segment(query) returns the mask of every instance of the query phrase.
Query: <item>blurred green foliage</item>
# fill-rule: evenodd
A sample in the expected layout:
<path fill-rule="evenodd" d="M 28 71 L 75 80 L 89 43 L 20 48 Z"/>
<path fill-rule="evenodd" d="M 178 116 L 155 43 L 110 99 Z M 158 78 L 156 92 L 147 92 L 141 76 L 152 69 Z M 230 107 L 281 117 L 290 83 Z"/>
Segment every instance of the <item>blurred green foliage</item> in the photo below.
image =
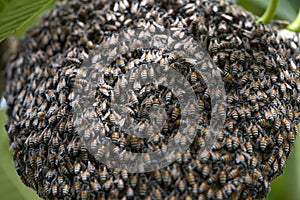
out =
<path fill-rule="evenodd" d="M 21 37 L 27 29 L 37 22 L 39 21 L 40 13 L 52 7 L 55 1 L 53 0 L 0 0 L 0 42 L 6 37 L 14 32 L 17 37 Z M 0 166 L 0 194 L 1 200 L 13 200 L 18 199 L 31 200 L 40 199 L 32 189 L 28 188 L 22 183 L 15 170 L 12 158 L 12 153 L 9 149 L 9 144 L 7 135 L 3 125 L 6 123 L 6 116 L 4 110 L 0 110 L 0 153 L 1 157 Z M 266 200 L 300 200 L 300 140 L 297 140 L 295 148 L 285 167 L 283 175 L 273 181 L 271 193 Z M 290 21 L 294 20 L 300 7 L 300 0 L 281 0 L 276 16 L 277 19 L 282 19 Z M 261 16 L 268 4 L 269 0 L 236 0 L 237 3 L 258 16 Z M 22 6 L 23 2 L 27 2 L 27 7 Z M 13 19 L 15 23 L 11 23 Z"/>
<path fill-rule="evenodd" d="M 281 0 L 278 7 L 275 18 L 280 19 L 291 21 L 292 21 L 296 18 L 298 11 L 297 7 L 298 8 L 300 8 L 300 1 L 298 0 L 297 1 L 293 0 Z M 268 5 L 269 1 L 270 0 L 236 0 L 237 3 L 246 9 L 258 16 L 261 16 L 264 12 Z"/>
<path fill-rule="evenodd" d="M 17 36 L 21 36 L 25 30 L 26 30 L 35 23 L 40 16 L 41 13 L 50 8 L 54 4 L 55 0 L 21 0 L 23 1 L 17 0 L 0 0 L 0 42 L 6 38 L 14 32 Z"/>

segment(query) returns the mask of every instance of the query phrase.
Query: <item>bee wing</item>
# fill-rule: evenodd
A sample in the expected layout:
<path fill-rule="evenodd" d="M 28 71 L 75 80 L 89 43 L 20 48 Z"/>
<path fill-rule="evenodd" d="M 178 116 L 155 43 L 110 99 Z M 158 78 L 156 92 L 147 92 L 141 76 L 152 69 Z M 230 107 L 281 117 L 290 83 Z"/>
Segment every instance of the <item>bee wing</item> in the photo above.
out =
<path fill-rule="evenodd" d="M 109 96 L 109 91 L 108 90 L 104 88 L 101 88 L 99 89 L 102 94 L 104 94 L 104 95 L 109 97 L 110 95 Z"/>
<path fill-rule="evenodd" d="M 107 119 L 111 112 L 110 110 L 104 115 L 105 116 L 100 119 L 103 120 L 103 121 Z"/>
<path fill-rule="evenodd" d="M 285 83 L 287 88 L 291 90 L 294 89 L 287 83 Z"/>
<path fill-rule="evenodd" d="M 123 126 L 124 126 L 126 118 L 124 118 L 120 120 L 116 123 L 120 126 L 121 129 Z"/>
<path fill-rule="evenodd" d="M 140 90 L 141 88 L 141 84 L 139 80 L 135 80 L 137 81 L 134 81 L 133 88 L 136 90 Z"/>
<path fill-rule="evenodd" d="M 251 157 L 248 153 L 244 152 L 241 153 L 249 160 L 251 159 Z"/>

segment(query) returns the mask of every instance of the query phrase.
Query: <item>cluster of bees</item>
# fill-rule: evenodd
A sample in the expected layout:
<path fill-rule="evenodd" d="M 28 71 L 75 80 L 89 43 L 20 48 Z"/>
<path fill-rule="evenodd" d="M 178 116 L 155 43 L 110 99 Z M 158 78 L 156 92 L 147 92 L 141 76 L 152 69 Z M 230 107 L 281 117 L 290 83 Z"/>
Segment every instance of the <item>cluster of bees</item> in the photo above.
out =
<path fill-rule="evenodd" d="M 292 149 L 297 135 L 300 83 L 300 63 L 299 38 L 289 39 L 281 38 L 276 30 L 272 26 L 261 23 L 256 24 L 256 17 L 229 1 L 221 0 L 201 0 L 191 1 L 183 0 L 161 1 L 150 0 L 134 1 L 125 0 L 115 1 L 101 1 L 74 0 L 67 3 L 59 3 L 45 15 L 39 25 L 31 29 L 20 42 L 18 52 L 10 61 L 6 70 L 8 82 L 6 88 L 5 97 L 7 101 L 9 121 L 6 127 L 14 155 L 14 161 L 18 174 L 26 185 L 36 190 L 39 196 L 46 199 L 227 199 L 262 199 L 269 193 L 271 180 L 279 176 Z M 206 78 L 196 71 L 194 66 L 186 62 L 172 52 L 161 52 L 165 56 L 156 57 L 157 49 L 138 49 L 134 51 L 127 45 L 120 44 L 120 55 L 113 51 L 109 52 L 107 59 L 112 60 L 111 65 L 99 67 L 99 57 L 90 55 L 99 43 L 106 50 L 105 42 L 119 43 L 114 34 L 120 31 L 130 34 L 129 27 L 144 27 L 142 38 L 129 36 L 136 42 L 130 42 L 133 46 L 143 43 L 148 34 L 170 29 L 174 38 L 193 37 L 203 49 L 207 51 L 218 69 L 221 74 L 226 90 L 226 107 L 219 104 L 212 108 L 212 96 L 222 96 L 222 89 L 210 90 Z M 190 103 L 188 107 L 183 107 L 178 103 L 182 92 L 170 90 L 157 84 L 139 84 L 136 80 L 146 79 L 159 70 L 134 64 L 143 60 L 147 64 L 152 62 L 165 63 L 166 69 L 177 69 L 192 87 L 197 97 L 196 101 Z M 180 146 L 191 144 L 187 150 L 174 152 L 175 160 L 164 160 L 168 165 L 162 168 L 149 171 L 142 168 L 156 160 L 148 156 L 143 158 L 145 165 L 137 166 L 144 173 L 130 173 L 129 169 L 114 166 L 114 156 L 126 160 L 129 156 L 125 152 L 142 153 L 153 151 L 159 155 L 167 152 L 169 138 L 173 138 L 174 143 Z M 142 135 L 152 136 L 147 138 L 131 135 L 121 128 L 128 125 L 118 116 L 124 111 L 137 126 L 128 129 L 135 129 Z M 216 131 L 210 129 L 210 122 L 216 114 L 225 118 L 223 128 Z M 197 117 L 195 127 L 183 119 L 186 114 Z M 111 151 L 106 149 L 105 142 L 112 142 L 116 148 Z M 114 99 L 126 104 L 122 108 L 113 106 Z M 74 89 L 85 91 L 86 88 L 94 88 L 86 96 Z M 164 82 L 180 81 L 166 75 Z M 184 127 L 186 134 L 177 135 L 179 127 Z M 206 147 L 212 134 L 214 139 L 211 148 Z M 92 107 L 86 105 L 84 100 L 92 98 Z M 98 66 L 100 71 L 84 70 L 84 67 L 94 69 Z M 91 60 L 91 65 L 84 66 L 87 59 Z M 195 136 L 190 140 L 189 133 Z"/>

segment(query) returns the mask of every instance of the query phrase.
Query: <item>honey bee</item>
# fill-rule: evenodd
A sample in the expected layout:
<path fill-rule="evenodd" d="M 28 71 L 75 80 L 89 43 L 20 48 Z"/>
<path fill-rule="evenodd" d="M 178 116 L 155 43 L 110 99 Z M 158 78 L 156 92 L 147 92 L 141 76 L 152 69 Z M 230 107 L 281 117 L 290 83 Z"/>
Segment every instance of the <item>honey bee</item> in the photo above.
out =
<path fill-rule="evenodd" d="M 88 160 L 87 170 L 88 172 L 93 174 L 94 173 L 96 168 L 95 168 L 94 164 L 89 161 Z"/>
<path fill-rule="evenodd" d="M 152 195 L 155 199 L 160 200 L 162 200 L 162 194 L 160 189 L 158 188 L 154 188 L 152 191 Z"/>
<path fill-rule="evenodd" d="M 288 104 L 286 112 L 289 119 L 290 120 L 292 121 L 294 118 L 294 113 L 290 104 L 289 106 Z"/>
<path fill-rule="evenodd" d="M 165 120 L 162 125 L 162 134 L 168 134 L 169 132 L 169 121 L 167 120 Z"/>
<path fill-rule="evenodd" d="M 222 185 L 224 185 L 225 184 L 227 180 L 227 176 L 226 171 L 222 170 L 219 175 L 219 180 Z"/>
<path fill-rule="evenodd" d="M 46 113 L 46 117 L 49 117 L 53 114 L 57 113 L 58 109 L 58 107 L 56 103 L 57 102 L 52 102 L 50 107 L 49 108 L 48 112 Z"/>
<path fill-rule="evenodd" d="M 295 132 L 293 131 L 289 131 L 288 135 L 288 139 L 292 145 L 293 144 L 294 144 L 296 136 L 295 138 Z"/>
<path fill-rule="evenodd" d="M 81 188 L 81 186 L 82 188 L 81 183 L 78 177 L 76 175 L 74 178 L 74 188 L 76 193 L 80 193 Z"/>
<path fill-rule="evenodd" d="M 283 155 L 279 160 L 279 165 L 281 170 L 283 166 L 284 168 L 285 162 L 286 164 L 286 159 L 287 159 L 286 155 Z M 288 153 L 287 155 L 289 155 Z"/>
<path fill-rule="evenodd" d="M 258 132 L 258 125 L 256 124 L 252 124 L 252 128 L 251 129 L 252 135 L 256 138 L 257 138 L 259 133 Z"/>
<path fill-rule="evenodd" d="M 209 174 L 210 169 L 209 165 L 204 165 L 202 169 L 202 175 L 205 179 Z"/>
<path fill-rule="evenodd" d="M 192 67 L 190 72 L 189 75 L 191 83 L 193 86 L 195 84 L 198 78 L 197 72 L 196 71 L 194 67 Z"/>
<path fill-rule="evenodd" d="M 191 153 L 189 149 L 183 153 L 182 156 L 182 162 L 184 163 L 188 163 L 190 160 L 192 156 L 191 157 Z"/>
<path fill-rule="evenodd" d="M 111 178 L 110 179 L 106 179 L 103 185 L 104 190 L 109 191 L 111 188 L 113 184 L 113 182 Z"/>
<path fill-rule="evenodd" d="M 215 197 L 215 192 L 213 188 L 209 188 L 207 192 L 207 199 L 214 199 Z"/>
<path fill-rule="evenodd" d="M 205 163 L 206 162 L 210 159 L 212 155 L 210 151 L 206 150 L 205 150 L 201 153 L 200 158 L 201 162 Z"/>
<path fill-rule="evenodd" d="M 168 90 L 165 95 L 165 98 L 166 102 L 170 102 L 172 100 L 173 94 L 171 90 Z"/>
<path fill-rule="evenodd" d="M 142 86 L 141 87 L 141 83 L 139 79 L 135 80 L 135 82 L 133 83 L 133 87 L 134 91 L 139 91 L 140 90 Z"/>
<path fill-rule="evenodd" d="M 81 163 L 78 161 L 76 161 L 74 165 L 74 173 L 77 174 L 80 172 L 81 168 Z"/>
<path fill-rule="evenodd" d="M 272 167 L 274 173 L 277 173 L 279 170 L 279 165 L 277 160 L 275 160 Z"/>
<path fill-rule="evenodd" d="M 206 199 L 205 194 L 201 193 L 198 195 L 198 200 L 205 200 Z"/>
<path fill-rule="evenodd" d="M 273 166 L 272 165 L 276 159 L 276 156 L 273 154 L 271 154 L 267 162 L 269 166 Z"/>
<path fill-rule="evenodd" d="M 35 166 L 35 158 L 33 157 L 35 157 L 34 153 L 35 155 L 34 151 L 30 151 L 29 154 L 29 163 L 32 168 L 36 167 Z"/>
<path fill-rule="evenodd" d="M 111 139 L 112 137 L 112 142 L 117 143 L 119 140 L 121 136 L 120 135 L 118 127 L 115 127 L 115 130 L 112 134 Z"/>
<path fill-rule="evenodd" d="M 130 143 L 133 148 L 138 150 L 139 149 L 141 148 L 141 141 L 136 137 L 138 136 L 132 135 L 130 137 Z"/>
<path fill-rule="evenodd" d="M 51 185 L 52 195 L 56 196 L 58 192 L 58 185 L 56 181 L 52 181 Z"/>
<path fill-rule="evenodd" d="M 128 177 L 128 171 L 126 169 L 122 169 L 121 172 L 121 176 L 124 181 L 127 181 Z"/>
<path fill-rule="evenodd" d="M 144 153 L 144 160 L 147 165 L 150 165 L 151 161 L 151 159 L 149 153 Z"/>
<path fill-rule="evenodd" d="M 236 136 L 238 137 L 233 137 L 232 140 L 232 147 L 233 149 L 237 149 L 239 147 L 241 140 L 240 136 Z"/>
<path fill-rule="evenodd" d="M 178 187 L 179 192 L 183 193 L 185 191 L 186 185 L 184 180 L 183 179 L 179 179 L 176 184 Z"/>
<path fill-rule="evenodd" d="M 234 168 L 236 169 L 233 169 L 228 173 L 227 178 L 230 180 L 234 179 L 237 175 L 238 177 L 238 175 L 240 171 L 238 168 Z"/>
<path fill-rule="evenodd" d="M 250 141 L 246 141 L 245 144 L 246 149 L 247 153 L 249 153 L 251 156 L 253 153 L 253 147 Z"/>
<path fill-rule="evenodd" d="M 138 175 L 134 174 L 132 174 L 129 179 L 130 183 L 130 184 L 134 189 L 137 185 L 138 179 Z"/>
<path fill-rule="evenodd" d="M 95 152 L 97 150 L 98 144 L 98 138 L 93 138 L 90 144 L 90 145 L 92 152 Z"/>
<path fill-rule="evenodd" d="M 254 169 L 252 177 L 253 177 L 253 180 L 263 181 L 263 177 L 261 171 L 257 169 Z"/>
<path fill-rule="evenodd" d="M 165 170 L 162 171 L 162 180 L 165 185 L 169 186 L 172 182 L 172 180 L 171 175 L 169 171 L 165 169 Z"/>
<path fill-rule="evenodd" d="M 224 185 L 223 189 L 224 193 L 225 194 L 229 196 L 231 196 L 233 192 L 233 191 L 235 188 L 235 186 L 228 182 Z"/>
<path fill-rule="evenodd" d="M 286 92 L 287 87 L 285 83 L 281 83 L 279 88 L 280 92 L 284 93 L 285 92 Z"/>
<path fill-rule="evenodd" d="M 284 117 L 283 119 L 283 123 L 285 126 L 286 130 L 290 132 L 291 130 L 291 125 L 290 120 Z"/>
<path fill-rule="evenodd" d="M 205 106 L 205 101 L 203 99 L 199 99 L 198 102 L 199 110 L 202 111 L 204 110 Z"/>
<path fill-rule="evenodd" d="M 256 168 L 259 163 L 259 159 L 255 156 L 253 156 L 250 162 L 250 166 L 254 168 Z"/>
<path fill-rule="evenodd" d="M 206 191 L 207 189 L 208 191 L 209 185 L 206 183 L 208 182 L 203 181 L 199 187 L 199 192 L 202 193 Z"/>
<path fill-rule="evenodd" d="M 124 75 L 120 75 L 119 80 L 119 82 L 118 82 L 120 86 L 120 87 L 123 91 L 127 86 L 128 82 Z"/>
<path fill-rule="evenodd" d="M 62 186 L 63 188 L 62 189 L 62 193 L 64 196 L 68 196 L 69 195 L 70 185 L 69 184 L 65 182 Z"/>
<path fill-rule="evenodd" d="M 267 140 L 266 136 L 261 136 L 259 140 L 260 149 L 263 151 L 266 149 L 267 145 Z"/>
<path fill-rule="evenodd" d="M 106 181 L 107 180 L 109 176 L 106 166 L 101 166 L 99 170 L 100 180 L 102 182 Z"/>
<path fill-rule="evenodd" d="M 270 97 L 273 99 L 277 97 L 278 95 L 278 90 L 276 86 L 273 86 L 270 90 Z"/>
<path fill-rule="evenodd" d="M 216 194 L 216 199 L 218 200 L 222 200 L 223 198 L 223 193 L 221 189 L 217 189 Z"/>
<path fill-rule="evenodd" d="M 283 156 L 284 152 L 283 146 L 282 148 L 281 146 L 278 150 L 278 157 L 279 159 Z"/>
<path fill-rule="evenodd" d="M 133 92 L 135 91 L 129 90 L 128 89 L 129 103 L 131 103 L 133 105 L 137 105 L 139 102 L 137 97 L 135 93 Z"/>
<path fill-rule="evenodd" d="M 162 177 L 160 171 L 161 170 L 156 170 L 152 172 L 153 176 L 156 181 L 156 182 L 160 183 L 162 179 Z"/>
<path fill-rule="evenodd" d="M 210 98 L 211 92 L 210 88 L 206 88 L 203 95 L 205 97 L 203 98 L 209 99 Z"/>
<path fill-rule="evenodd" d="M 226 154 L 221 156 L 220 160 L 225 163 L 228 163 L 231 159 L 231 154 L 227 154 L 229 153 Z"/>
<path fill-rule="evenodd" d="M 97 151 L 96 155 L 96 159 L 100 159 L 105 155 L 106 151 L 106 148 L 103 144 Z"/>
<path fill-rule="evenodd" d="M 129 106 L 125 106 L 127 107 L 124 107 L 125 112 L 132 116 L 136 115 L 135 114 L 135 111 L 131 108 Z"/>
<path fill-rule="evenodd" d="M 253 92 L 250 92 L 249 96 L 248 97 L 249 102 L 253 104 L 256 103 L 257 99 L 257 95 Z"/>
<path fill-rule="evenodd" d="M 119 178 L 117 181 L 117 186 L 118 190 L 122 191 L 123 190 L 125 185 L 124 186 L 124 182 L 122 178 Z"/>
<path fill-rule="evenodd" d="M 52 146 L 55 148 L 58 148 L 59 144 L 59 142 L 61 139 L 59 136 L 58 132 L 54 131 L 52 136 L 51 139 Z"/>
<path fill-rule="evenodd" d="M 147 123 L 145 118 L 141 118 L 143 119 L 137 124 L 137 129 L 138 133 L 143 134 L 144 134 L 144 133 L 147 128 L 148 127 L 149 127 L 148 123 Z"/>
<path fill-rule="evenodd" d="M 209 44 L 208 50 L 213 53 L 214 53 L 218 52 L 219 46 L 219 45 L 216 38 L 215 38 L 211 39 L 211 40 Z"/>
<path fill-rule="evenodd" d="M 48 157 L 49 162 L 51 166 L 54 166 L 55 162 L 55 160 L 57 157 L 56 153 L 53 151 L 49 150 Z"/>
<path fill-rule="evenodd" d="M 225 142 L 226 148 L 230 151 L 232 151 L 232 147 L 233 149 L 232 144 L 232 139 L 230 137 L 226 137 Z"/>
<path fill-rule="evenodd" d="M 203 137 L 199 136 L 197 136 L 196 141 L 197 146 L 201 149 L 205 147 L 205 141 Z M 219 142 L 218 142 L 211 148 L 214 149 L 219 149 L 220 148 L 219 144 L 221 143 Z"/>
<path fill-rule="evenodd" d="M 161 144 L 161 150 L 163 154 L 166 154 L 168 149 L 168 142 L 164 140 L 163 141 Z"/>
<path fill-rule="evenodd" d="M 147 183 L 142 182 L 142 183 L 139 184 L 139 195 L 142 196 L 146 196 L 148 187 Z"/>
<path fill-rule="evenodd" d="M 215 175 L 211 175 L 207 180 L 207 183 L 210 184 L 212 184 L 218 180 L 218 175 L 217 174 L 213 174 Z"/>
<path fill-rule="evenodd" d="M 36 163 L 37 167 L 41 167 L 42 165 L 42 157 L 41 156 L 37 156 L 36 159 Z"/>
<path fill-rule="evenodd" d="M 124 149 L 127 143 L 127 141 L 126 137 L 121 137 L 119 144 L 120 148 L 123 149 Z"/>
<path fill-rule="evenodd" d="M 81 199 L 86 200 L 88 199 L 89 195 L 89 186 L 85 184 L 84 184 L 81 189 L 80 194 Z"/>
<path fill-rule="evenodd" d="M 267 164 L 263 164 L 259 166 L 259 169 L 263 171 L 261 172 L 267 173 L 265 174 L 269 174 L 271 171 L 271 167 Z M 250 180 L 249 182 L 251 183 Z"/>
<path fill-rule="evenodd" d="M 134 196 L 134 192 L 132 188 L 133 187 L 128 186 L 127 189 L 126 193 L 126 197 L 131 198 Z"/>
<path fill-rule="evenodd" d="M 180 175 L 181 172 L 177 164 L 175 163 L 174 162 L 170 171 L 171 176 L 173 179 L 177 179 Z"/>
<path fill-rule="evenodd" d="M 188 171 L 186 175 L 188 184 L 192 186 L 193 185 L 195 184 L 195 177 L 192 171 L 189 171 L 189 173 Z"/>
<path fill-rule="evenodd" d="M 218 59 L 219 63 L 224 63 L 227 57 L 227 54 L 225 52 L 221 51 L 220 53 L 219 51 Z M 239 65 L 232 64 L 232 74 L 235 75 L 236 75 L 238 71 L 237 72 L 238 68 L 237 66 Z"/>

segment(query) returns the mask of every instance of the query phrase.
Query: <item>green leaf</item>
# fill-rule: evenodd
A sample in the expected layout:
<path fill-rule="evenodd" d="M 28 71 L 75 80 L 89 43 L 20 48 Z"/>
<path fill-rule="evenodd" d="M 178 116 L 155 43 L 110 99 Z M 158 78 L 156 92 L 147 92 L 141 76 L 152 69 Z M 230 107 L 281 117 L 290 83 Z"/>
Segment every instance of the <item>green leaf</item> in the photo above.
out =
<path fill-rule="evenodd" d="M 12 0 L 3 0 L 1 1 L 0 2 L 0 12 L 2 12 L 2 10 L 10 4 Z"/>
<path fill-rule="evenodd" d="M 298 9 L 298 7 L 295 7 L 294 4 L 291 3 L 291 1 L 285 0 L 281 0 L 278 7 L 275 18 L 284 20 L 293 21 L 297 15 Z M 246 9 L 258 16 L 262 16 L 262 15 L 267 7 L 269 2 L 269 0 L 235 0 L 238 4 L 242 6 Z M 300 0 L 296 0 L 298 1 Z"/>
<path fill-rule="evenodd" d="M 300 1 L 298 0 L 289 0 L 293 6 L 293 7 L 297 9 L 297 8 L 300 9 Z"/>
<path fill-rule="evenodd" d="M 287 29 L 288 29 L 295 32 L 299 32 L 300 30 L 300 8 L 299 10 L 298 15 L 296 19 L 288 25 Z"/>
<path fill-rule="evenodd" d="M 259 22 L 270 23 L 271 19 L 272 21 L 276 13 L 278 5 L 279 5 L 280 0 L 269 0 L 269 4 L 263 15 L 264 16 L 262 16 L 258 19 L 257 23 Z"/>
<path fill-rule="evenodd" d="M 55 0 L 1 0 L 0 3 L 0 42 L 2 41 L 10 35 L 19 30 L 25 25 L 26 27 L 30 27 L 32 25 L 32 21 L 36 21 L 38 16 L 44 11 L 54 5 Z"/>
<path fill-rule="evenodd" d="M 14 165 L 12 156 L 12 152 L 9 148 L 8 136 L 5 130 L 4 125 L 6 122 L 6 115 L 4 110 L 0 110 L 0 153 L 1 157 L 0 166 L 0 183 L 1 187 L 0 188 L 0 192 L 1 200 L 14 200 L 18 199 L 27 200 L 38 200 L 40 199 L 34 191 L 23 184 L 16 172 Z"/>

